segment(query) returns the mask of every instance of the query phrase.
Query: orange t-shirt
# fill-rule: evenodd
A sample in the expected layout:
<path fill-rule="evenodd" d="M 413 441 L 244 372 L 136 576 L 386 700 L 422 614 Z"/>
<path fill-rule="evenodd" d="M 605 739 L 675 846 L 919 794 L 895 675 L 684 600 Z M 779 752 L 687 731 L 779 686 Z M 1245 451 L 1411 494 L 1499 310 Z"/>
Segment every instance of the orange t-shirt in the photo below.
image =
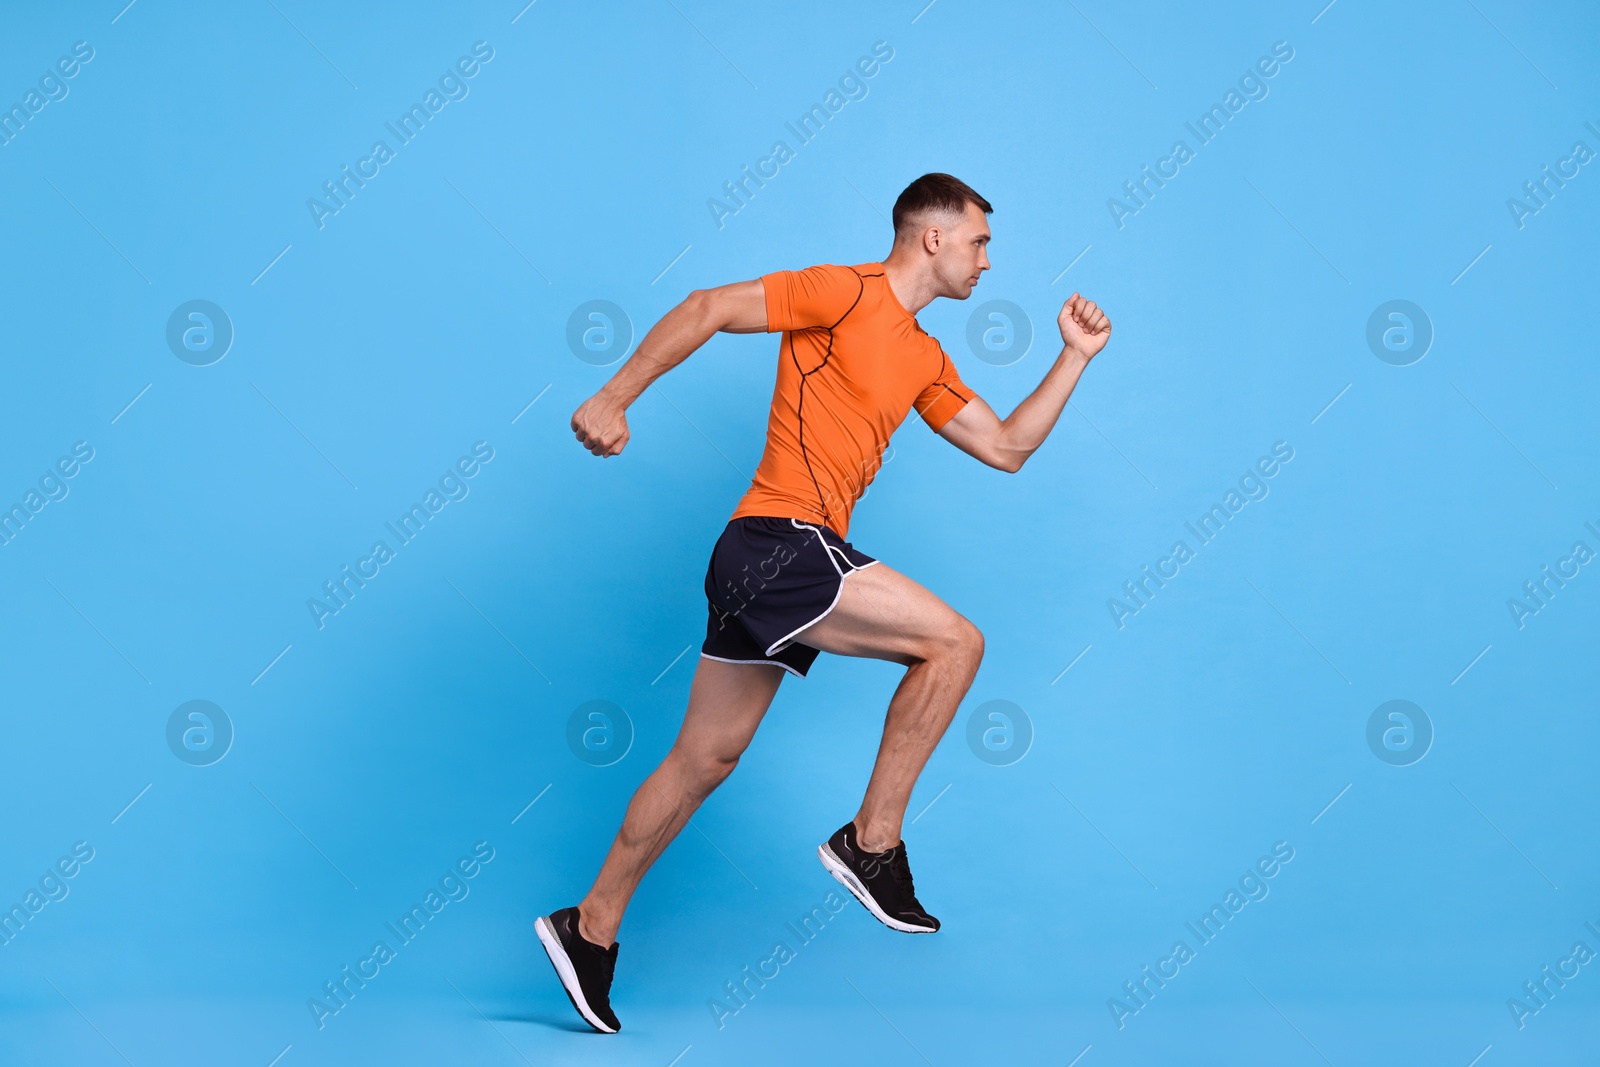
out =
<path fill-rule="evenodd" d="M 938 341 L 926 334 L 890 289 L 881 262 L 856 266 L 820 265 L 797 271 L 779 271 L 760 277 L 765 291 L 768 332 L 783 331 L 765 449 L 751 485 L 730 517 L 757 516 L 790 517 L 826 525 L 842 538 L 847 535 L 851 511 L 879 469 L 891 435 L 914 407 L 936 432 L 976 394 L 963 383 Z"/>

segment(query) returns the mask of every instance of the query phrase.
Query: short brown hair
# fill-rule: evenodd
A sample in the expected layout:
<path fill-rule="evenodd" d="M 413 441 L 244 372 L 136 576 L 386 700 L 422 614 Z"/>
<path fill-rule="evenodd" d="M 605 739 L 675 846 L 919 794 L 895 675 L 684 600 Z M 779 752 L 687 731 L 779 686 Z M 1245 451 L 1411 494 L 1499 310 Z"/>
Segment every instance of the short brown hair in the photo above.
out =
<path fill-rule="evenodd" d="M 989 202 L 964 182 L 947 173 L 934 172 L 923 175 L 912 182 L 898 197 L 893 207 L 892 221 L 897 237 L 906 231 L 914 219 L 930 211 L 961 214 L 967 202 L 974 204 L 986 214 L 992 213 L 993 209 Z"/>

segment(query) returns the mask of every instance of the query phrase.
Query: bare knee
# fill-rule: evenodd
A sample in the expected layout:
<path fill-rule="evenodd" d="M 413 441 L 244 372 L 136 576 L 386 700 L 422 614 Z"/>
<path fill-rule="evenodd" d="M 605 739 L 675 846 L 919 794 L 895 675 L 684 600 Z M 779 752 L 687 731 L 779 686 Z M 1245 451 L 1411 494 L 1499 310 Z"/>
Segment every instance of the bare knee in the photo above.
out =
<path fill-rule="evenodd" d="M 961 653 L 970 663 L 974 671 L 981 661 L 985 648 L 985 639 L 978 627 L 965 617 L 961 617 L 961 623 L 958 646 Z"/>
<path fill-rule="evenodd" d="M 685 789 L 696 802 L 704 800 L 730 775 L 738 763 L 740 756 L 682 752 L 674 750 L 670 758 L 676 758 L 680 777 Z"/>
<path fill-rule="evenodd" d="M 958 613 L 952 611 L 947 619 L 929 640 L 923 643 L 922 658 L 958 661 L 971 667 L 975 670 L 982 658 L 985 646 L 983 634 L 971 621 Z"/>

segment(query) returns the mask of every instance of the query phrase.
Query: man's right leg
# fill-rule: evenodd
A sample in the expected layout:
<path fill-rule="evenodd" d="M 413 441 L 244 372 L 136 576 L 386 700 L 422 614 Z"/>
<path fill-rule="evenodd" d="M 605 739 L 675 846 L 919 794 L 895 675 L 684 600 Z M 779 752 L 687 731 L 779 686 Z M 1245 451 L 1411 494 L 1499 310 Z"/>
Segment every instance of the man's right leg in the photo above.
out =
<path fill-rule="evenodd" d="M 627 904 L 647 870 L 678 833 L 701 803 L 732 771 L 748 745 L 774 697 L 786 671 L 780 666 L 757 663 L 729 663 L 703 656 L 698 659 L 686 715 L 672 749 L 634 794 L 622 825 L 595 882 L 579 906 L 579 932 L 584 939 L 601 946 L 611 946 Z"/>
<path fill-rule="evenodd" d="M 835 654 L 883 659 L 903 664 L 907 669 L 890 702 L 875 765 L 859 811 L 817 850 L 823 866 L 883 924 L 905 933 L 932 933 L 941 926 L 917 899 L 900 827 L 916 780 L 953 719 L 978 670 L 983 652 L 983 637 L 974 625 L 917 582 L 879 562 L 848 574 L 832 611 L 799 633 L 798 641 Z"/>
<path fill-rule="evenodd" d="M 920 584 L 882 562 L 848 574 L 834 610 L 798 635 L 801 642 L 834 654 L 888 660 L 908 667 L 889 704 L 877 759 L 862 804 L 854 820 L 861 848 L 874 853 L 899 844 L 902 824 L 915 782 L 952 721 L 979 668 L 984 648 L 983 636 L 973 624 Z"/>

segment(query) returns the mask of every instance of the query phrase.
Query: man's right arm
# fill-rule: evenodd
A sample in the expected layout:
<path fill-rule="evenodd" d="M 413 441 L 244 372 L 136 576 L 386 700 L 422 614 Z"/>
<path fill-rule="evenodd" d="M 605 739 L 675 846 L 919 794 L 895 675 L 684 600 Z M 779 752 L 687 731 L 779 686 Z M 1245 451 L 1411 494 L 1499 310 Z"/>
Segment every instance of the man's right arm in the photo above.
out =
<path fill-rule="evenodd" d="M 624 411 L 656 379 L 686 359 L 717 332 L 744 333 L 765 332 L 768 324 L 764 286 L 760 280 L 751 280 L 693 292 L 656 323 L 616 374 L 593 396 L 586 400 L 573 414 L 570 425 L 580 443 L 594 455 L 606 457 L 620 453 L 630 439 Z"/>

